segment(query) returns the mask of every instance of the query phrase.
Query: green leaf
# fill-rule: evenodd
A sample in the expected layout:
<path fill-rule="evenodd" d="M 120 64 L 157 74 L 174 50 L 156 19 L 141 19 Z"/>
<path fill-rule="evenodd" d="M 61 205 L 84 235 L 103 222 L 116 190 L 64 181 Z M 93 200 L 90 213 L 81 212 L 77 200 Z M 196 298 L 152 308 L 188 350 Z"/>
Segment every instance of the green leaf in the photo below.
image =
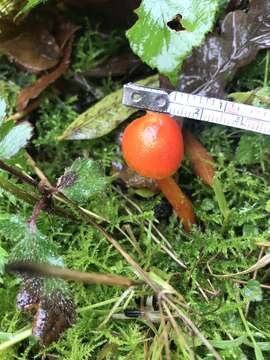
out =
<path fill-rule="evenodd" d="M 0 126 L 2 125 L 3 119 L 5 115 L 6 111 L 6 104 L 4 100 L 0 99 Z"/>
<path fill-rule="evenodd" d="M 243 134 L 240 139 L 238 146 L 236 150 L 235 159 L 235 161 L 243 165 L 249 165 L 253 164 L 255 160 L 254 155 L 254 135 L 252 134 L 246 133 L 248 134 Z"/>
<path fill-rule="evenodd" d="M 0 142 L 0 158 L 3 159 L 9 159 L 15 155 L 24 147 L 25 147 L 32 135 L 32 127 L 29 122 L 24 122 L 12 128 L 4 137 Z"/>
<path fill-rule="evenodd" d="M 7 257 L 8 255 L 6 251 L 0 246 L 0 284 L 3 283 L 2 274 L 3 276 L 4 271 L 4 267 L 7 261 Z"/>
<path fill-rule="evenodd" d="M 260 284 L 257 280 L 252 279 L 250 280 L 249 280 L 245 286 L 242 291 L 243 295 L 247 300 L 252 301 L 258 302 L 262 301 L 263 294 L 261 289 Z"/>
<path fill-rule="evenodd" d="M 72 200 L 79 203 L 84 203 L 91 197 L 98 194 L 102 193 L 106 188 L 109 182 L 109 178 L 104 176 L 99 163 L 91 159 L 76 159 L 70 168 L 66 169 L 64 175 L 59 178 L 58 182 L 58 186 L 62 193 Z"/>
<path fill-rule="evenodd" d="M 270 152 L 270 140 L 269 136 L 260 134 L 250 133 L 246 133 L 241 136 L 240 140 L 236 149 L 235 157 L 235 161 L 242 165 L 251 165 L 261 163 L 264 159 Z"/>
<path fill-rule="evenodd" d="M 122 105 L 123 90 L 121 89 L 113 92 L 105 97 L 89 109 L 77 117 L 68 127 L 59 138 L 59 140 L 77 140 L 94 139 L 106 135 L 114 129 L 134 113 L 139 110 Z M 158 76 L 154 75 L 138 82 L 139 84 L 147 86 L 158 87 Z"/>
<path fill-rule="evenodd" d="M 265 210 L 270 213 L 270 200 L 268 200 L 265 207 Z"/>
<path fill-rule="evenodd" d="M 199 46 L 202 42 L 206 33 L 212 29 L 216 16 L 219 1 L 215 0 L 185 0 L 181 1 L 177 0 L 143 0 L 140 6 L 136 11 L 138 19 L 134 26 L 126 32 L 132 49 L 138 56 L 152 68 L 157 68 L 160 73 L 169 77 L 171 82 L 176 86 L 177 75 L 184 60 L 190 54 L 193 47 Z"/>
<path fill-rule="evenodd" d="M 217 201 L 221 212 L 225 220 L 228 218 L 230 211 L 225 197 L 223 192 L 221 183 L 216 175 L 214 178 L 213 184 L 213 188 L 215 195 Z"/>
<path fill-rule="evenodd" d="M 52 242 L 35 227 L 31 226 L 23 219 L 18 216 L 14 215 L 2 215 L 0 218 L 0 234 L 14 243 L 13 246 L 13 250 L 11 256 L 11 260 L 28 260 L 49 263 L 53 265 L 57 265 L 61 266 L 63 263 L 56 255 L 56 248 Z"/>

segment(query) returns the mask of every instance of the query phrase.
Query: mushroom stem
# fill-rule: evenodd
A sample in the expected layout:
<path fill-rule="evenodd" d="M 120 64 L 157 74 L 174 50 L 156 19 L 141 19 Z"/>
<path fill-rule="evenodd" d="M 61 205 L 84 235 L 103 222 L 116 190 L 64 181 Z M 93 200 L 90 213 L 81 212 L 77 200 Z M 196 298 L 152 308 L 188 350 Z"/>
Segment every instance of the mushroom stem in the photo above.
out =
<path fill-rule="evenodd" d="M 191 224 L 195 224 L 195 216 L 193 211 L 193 207 L 191 202 L 181 190 L 178 185 L 172 177 L 165 178 L 156 180 L 159 188 L 165 196 L 174 209 L 181 220 L 182 220 L 183 226 L 186 232 L 189 232 Z"/>

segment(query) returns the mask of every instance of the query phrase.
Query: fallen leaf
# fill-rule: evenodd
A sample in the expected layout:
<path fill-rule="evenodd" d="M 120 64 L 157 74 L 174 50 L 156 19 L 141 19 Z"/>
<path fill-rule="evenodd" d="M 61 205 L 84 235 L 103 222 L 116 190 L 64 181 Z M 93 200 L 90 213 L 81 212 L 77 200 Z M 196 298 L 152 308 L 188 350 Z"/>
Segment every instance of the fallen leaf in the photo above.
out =
<path fill-rule="evenodd" d="M 213 181 L 216 171 L 214 161 L 212 156 L 207 150 L 196 138 L 191 132 L 185 131 L 184 134 L 184 143 L 185 151 L 191 163 L 194 173 L 201 178 L 206 185 L 213 186 Z"/>
<path fill-rule="evenodd" d="M 114 129 L 124 121 L 131 115 L 137 111 L 137 109 L 122 105 L 123 89 L 121 88 L 113 92 L 105 97 L 76 118 L 58 139 L 61 140 L 77 140 L 94 139 L 106 135 Z M 158 76 L 154 75 L 138 82 L 139 84 L 147 86 L 156 87 L 158 86 Z"/>
<path fill-rule="evenodd" d="M 59 290 L 55 290 L 48 295 L 42 296 L 38 305 L 33 325 L 33 335 L 39 338 L 41 344 L 46 346 L 58 339 L 62 332 L 73 325 L 75 321 L 75 310 L 74 305 L 71 299 Z"/>
<path fill-rule="evenodd" d="M 49 32 L 48 27 L 45 22 L 39 22 L 35 19 L 27 19 L 27 21 L 19 25 L 15 25 L 14 22 L 7 22 L 3 25 L 1 21 L 0 51 L 13 59 L 29 71 L 34 73 L 49 69 L 55 66 L 59 61 L 61 57 L 61 53 L 53 35 Z"/>
<path fill-rule="evenodd" d="M 27 106 L 30 100 L 35 99 L 50 85 L 56 81 L 69 67 L 70 59 L 74 37 L 74 33 L 78 30 L 78 27 L 74 25 L 69 25 L 71 26 L 67 29 L 69 36 L 69 41 L 64 36 L 63 38 L 66 45 L 63 49 L 63 56 L 60 63 L 49 73 L 40 77 L 34 84 L 26 87 L 22 89 L 21 93 L 19 95 L 17 105 L 17 110 L 20 112 L 24 110 Z"/>
<path fill-rule="evenodd" d="M 191 56 L 187 58 L 182 68 L 182 72 L 179 78 L 178 86 L 178 90 L 190 93 L 197 93 L 207 96 L 212 96 L 218 98 L 224 98 L 225 94 L 225 88 L 228 83 L 233 77 L 239 68 L 248 64 L 255 58 L 259 50 L 270 47 L 270 19 L 269 15 L 270 11 L 270 0 L 255 0 L 250 2 L 250 7 L 248 12 L 237 10 L 227 14 L 220 24 L 220 32 L 216 30 L 212 34 L 208 35 L 202 46 L 194 49 Z"/>
<path fill-rule="evenodd" d="M 32 329 L 33 335 L 37 337 L 42 345 L 46 346 L 58 339 L 62 332 L 73 325 L 75 321 L 75 309 L 72 301 L 66 293 L 56 289 L 48 293 L 44 293 L 44 286 L 45 288 L 44 279 L 38 278 L 23 277 L 23 282 L 16 299 L 16 304 L 18 309 L 25 312 L 35 311 L 35 316 Z"/>

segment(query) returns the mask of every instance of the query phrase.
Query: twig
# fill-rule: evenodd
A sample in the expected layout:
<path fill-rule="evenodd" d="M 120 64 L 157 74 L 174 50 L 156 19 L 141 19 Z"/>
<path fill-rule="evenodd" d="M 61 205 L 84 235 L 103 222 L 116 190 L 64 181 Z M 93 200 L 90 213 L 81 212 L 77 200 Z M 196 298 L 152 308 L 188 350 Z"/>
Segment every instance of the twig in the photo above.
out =
<path fill-rule="evenodd" d="M 172 325 L 177 335 L 177 340 L 179 341 L 182 352 L 184 356 L 184 358 L 188 358 L 192 360 L 194 359 L 194 355 L 187 343 L 176 322 L 174 317 L 171 312 L 165 301 L 161 301 L 161 306 L 163 306 Z M 189 353 L 189 357 L 188 355 Z"/>
<path fill-rule="evenodd" d="M 6 270 L 9 272 L 25 272 L 32 275 L 39 276 L 44 276 L 55 277 L 63 279 L 69 281 L 77 281 L 89 284 L 101 284 L 117 286 L 128 288 L 132 286 L 139 285 L 143 282 L 134 280 L 121 276 L 114 275 L 85 272 L 78 271 L 51 265 L 43 264 L 32 262 L 14 262 L 16 263 L 11 263 L 6 266 Z"/>
<path fill-rule="evenodd" d="M 0 168 L 5 171 L 19 179 L 23 182 L 35 187 L 39 186 L 38 185 L 38 182 L 30 177 L 31 176 L 26 175 L 15 167 L 11 167 L 1 160 L 0 161 Z"/>
<path fill-rule="evenodd" d="M 37 165 L 35 161 L 28 152 L 25 152 L 25 156 L 28 163 L 33 169 L 34 171 L 41 181 L 49 187 L 53 187 L 52 186 L 45 174 L 43 172 Z"/>
<path fill-rule="evenodd" d="M 218 353 L 211 344 L 204 336 L 190 319 L 175 305 L 172 301 L 167 298 L 162 299 L 168 303 L 179 315 L 179 316 L 185 324 L 189 326 L 189 327 L 194 333 L 202 342 L 214 356 L 216 360 L 222 360 L 222 359 Z"/>

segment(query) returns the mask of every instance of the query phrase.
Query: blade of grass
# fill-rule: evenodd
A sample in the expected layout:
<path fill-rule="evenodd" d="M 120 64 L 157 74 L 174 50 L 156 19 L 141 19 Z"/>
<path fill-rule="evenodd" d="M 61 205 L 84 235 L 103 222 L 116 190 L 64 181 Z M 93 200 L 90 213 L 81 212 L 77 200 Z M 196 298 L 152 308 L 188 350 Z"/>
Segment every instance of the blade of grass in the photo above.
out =
<path fill-rule="evenodd" d="M 29 327 L 25 329 L 16 333 L 8 340 L 0 344 L 0 352 L 14 345 L 31 336 L 32 334 L 32 327 Z"/>

